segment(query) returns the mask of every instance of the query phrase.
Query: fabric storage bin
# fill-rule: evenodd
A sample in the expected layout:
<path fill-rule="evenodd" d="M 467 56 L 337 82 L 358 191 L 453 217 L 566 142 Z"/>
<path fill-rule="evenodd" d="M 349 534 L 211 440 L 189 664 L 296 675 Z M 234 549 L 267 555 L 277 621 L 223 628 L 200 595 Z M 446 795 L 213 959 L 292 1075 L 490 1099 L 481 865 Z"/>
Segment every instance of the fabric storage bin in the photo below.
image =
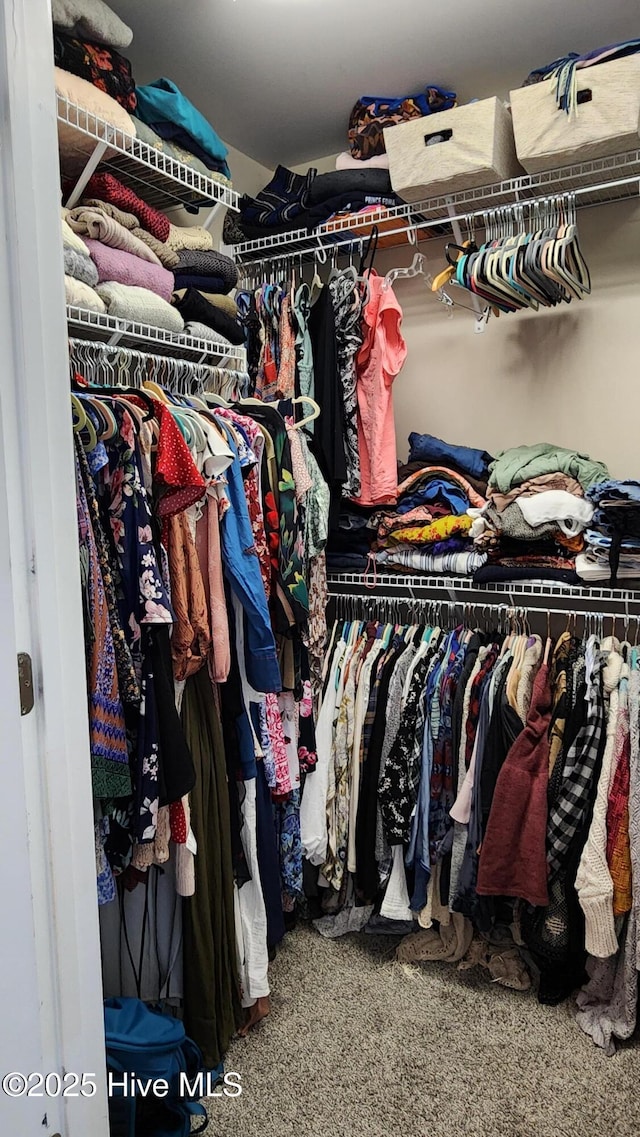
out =
<path fill-rule="evenodd" d="M 522 173 L 516 157 L 510 111 L 498 98 L 494 97 L 437 113 L 386 129 L 384 133 L 393 190 L 406 201 L 416 201 L 425 198 L 453 193 L 490 184 L 515 177 Z M 435 141 L 441 135 L 443 141 Z"/>
<path fill-rule="evenodd" d="M 632 55 L 586 68 L 576 68 L 577 108 L 575 114 L 570 115 L 556 106 L 556 79 L 552 78 L 511 92 L 514 132 L 518 158 L 526 170 L 531 173 L 639 149 L 640 101 L 640 56 Z"/>

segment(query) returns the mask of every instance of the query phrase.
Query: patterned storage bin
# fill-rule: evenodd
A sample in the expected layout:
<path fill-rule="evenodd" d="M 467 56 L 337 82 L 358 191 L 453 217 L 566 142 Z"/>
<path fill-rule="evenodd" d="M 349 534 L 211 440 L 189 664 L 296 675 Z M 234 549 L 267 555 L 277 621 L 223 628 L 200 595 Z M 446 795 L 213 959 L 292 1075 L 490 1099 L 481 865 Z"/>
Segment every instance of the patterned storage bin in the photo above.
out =
<path fill-rule="evenodd" d="M 409 202 L 458 192 L 499 182 L 523 174 L 516 157 L 510 111 L 500 100 L 495 97 L 440 112 L 384 130 L 385 144 L 389 158 L 392 187 L 400 197 Z"/>
<path fill-rule="evenodd" d="M 574 71 L 577 84 L 577 109 L 571 116 L 556 106 L 556 80 L 552 78 L 511 92 L 513 123 L 518 158 L 525 169 L 531 173 L 639 149 L 640 101 L 640 55 L 634 55 Z"/>

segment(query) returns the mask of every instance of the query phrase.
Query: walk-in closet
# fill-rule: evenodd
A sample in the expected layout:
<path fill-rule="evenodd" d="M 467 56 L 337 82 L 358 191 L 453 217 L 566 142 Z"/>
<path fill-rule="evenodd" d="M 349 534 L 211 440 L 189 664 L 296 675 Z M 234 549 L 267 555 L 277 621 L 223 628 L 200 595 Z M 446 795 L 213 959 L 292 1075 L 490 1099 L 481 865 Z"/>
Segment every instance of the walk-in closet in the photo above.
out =
<path fill-rule="evenodd" d="M 1 936 L 0 1129 L 17 1137 L 281 1137 L 470 1135 L 492 1137 L 633 1137 L 638 1131 L 640 915 L 640 246 L 640 14 L 632 0 L 427 5 L 348 0 L 6 0 L 0 22 L 2 92 L 0 473 L 1 707 L 0 883 L 5 909 Z"/>

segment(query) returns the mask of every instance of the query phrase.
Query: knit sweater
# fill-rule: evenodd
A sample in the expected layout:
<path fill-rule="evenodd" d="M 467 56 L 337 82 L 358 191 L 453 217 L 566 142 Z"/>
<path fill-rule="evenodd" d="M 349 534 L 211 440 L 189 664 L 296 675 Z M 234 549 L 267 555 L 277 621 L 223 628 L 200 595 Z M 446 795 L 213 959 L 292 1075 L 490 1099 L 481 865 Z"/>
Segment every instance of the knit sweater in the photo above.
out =
<path fill-rule="evenodd" d="M 178 256 L 168 244 L 158 239 L 140 225 L 137 218 L 134 214 L 121 209 L 111 203 L 95 198 L 84 198 L 81 205 L 103 213 L 108 217 L 112 218 L 129 231 L 152 251 L 165 268 L 172 269 L 178 264 Z"/>
<path fill-rule="evenodd" d="M 67 219 L 69 225 L 74 232 L 99 241 L 114 248 L 125 251 L 157 265 L 161 263 L 159 259 L 153 251 L 128 228 L 122 225 L 112 217 L 99 210 L 84 206 L 79 206 L 69 211 Z"/>
<path fill-rule="evenodd" d="M 184 321 L 176 309 L 154 293 L 144 288 L 124 285 L 111 281 L 98 284 L 96 291 L 105 304 L 109 315 L 132 321 L 138 321 L 152 326 L 164 328 L 170 332 L 179 333 L 184 330 Z"/>
<path fill-rule="evenodd" d="M 199 226 L 187 227 L 177 226 L 171 223 L 166 242 L 169 247 L 176 252 L 184 249 L 201 250 L 211 250 L 213 246 L 213 238 L 211 233 L 203 227 Z"/>
<path fill-rule="evenodd" d="M 622 679 L 620 686 L 620 703 L 614 753 L 614 772 L 607 810 L 607 860 L 613 884 L 613 913 L 616 918 L 630 911 L 632 904 L 632 879 L 629 831 L 630 763 L 630 738 L 628 696 L 628 683 Z"/>
<path fill-rule="evenodd" d="M 170 222 L 166 216 L 143 201 L 135 192 L 124 185 L 116 178 L 112 174 L 100 172 L 93 175 L 88 183 L 86 192 L 88 197 L 96 198 L 114 205 L 121 209 L 134 214 L 141 226 L 161 241 L 166 241 L 170 231 Z"/>
<path fill-rule="evenodd" d="M 609 638 L 602 642 L 602 651 L 608 654 L 603 672 L 604 692 L 610 696 L 605 747 L 590 829 L 582 854 L 576 878 L 576 889 L 585 918 L 586 932 L 585 939 L 587 951 L 595 957 L 605 958 L 616 953 L 618 949 L 613 912 L 613 884 L 607 861 L 607 832 L 606 825 L 609 794 L 615 769 L 615 748 L 619 709 L 619 681 L 629 671 L 618 650 L 619 641 Z"/>

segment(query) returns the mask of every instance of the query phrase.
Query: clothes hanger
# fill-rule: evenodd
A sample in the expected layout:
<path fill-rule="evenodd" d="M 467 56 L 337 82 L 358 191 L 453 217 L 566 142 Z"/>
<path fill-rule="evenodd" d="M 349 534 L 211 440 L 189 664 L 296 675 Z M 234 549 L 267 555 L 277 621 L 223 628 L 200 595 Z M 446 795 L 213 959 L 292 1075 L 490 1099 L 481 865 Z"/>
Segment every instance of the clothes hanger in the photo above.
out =
<path fill-rule="evenodd" d="M 312 413 L 300 420 L 294 423 L 294 428 L 299 430 L 311 422 L 317 419 L 320 415 L 321 409 L 318 403 L 310 397 L 305 395 L 301 395 L 290 400 L 293 405 L 299 405 L 306 404 L 312 408 Z"/>

